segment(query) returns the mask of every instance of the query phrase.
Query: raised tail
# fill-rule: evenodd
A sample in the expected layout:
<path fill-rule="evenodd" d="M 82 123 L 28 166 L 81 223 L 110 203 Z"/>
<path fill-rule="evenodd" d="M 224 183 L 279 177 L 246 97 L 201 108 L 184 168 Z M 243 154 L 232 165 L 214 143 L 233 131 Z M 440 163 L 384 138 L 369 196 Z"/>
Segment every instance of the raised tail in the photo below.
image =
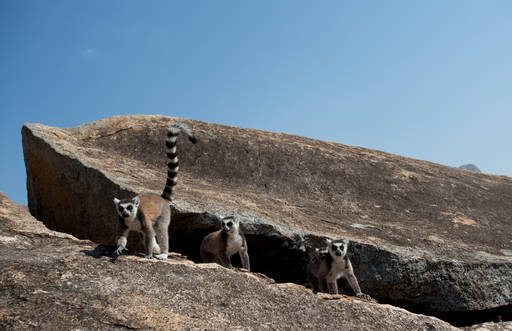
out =
<path fill-rule="evenodd" d="M 191 129 L 187 124 L 182 122 L 179 122 L 172 125 L 168 130 L 166 140 L 166 152 L 169 159 L 166 185 L 161 195 L 165 200 L 171 201 L 171 197 L 175 189 L 177 181 L 177 176 L 179 165 L 176 148 L 178 134 L 182 131 L 187 134 L 191 142 L 195 144 L 197 140 L 194 136 Z"/>

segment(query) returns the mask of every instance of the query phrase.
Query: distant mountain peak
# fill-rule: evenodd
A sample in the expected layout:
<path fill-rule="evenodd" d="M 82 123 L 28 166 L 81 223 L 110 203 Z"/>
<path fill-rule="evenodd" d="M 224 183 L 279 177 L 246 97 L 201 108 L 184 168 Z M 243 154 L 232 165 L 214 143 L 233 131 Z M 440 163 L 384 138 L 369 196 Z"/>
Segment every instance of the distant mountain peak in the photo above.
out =
<path fill-rule="evenodd" d="M 480 173 L 481 171 L 476 165 L 472 164 L 466 164 L 461 166 L 458 168 L 471 171 L 478 172 Z"/>

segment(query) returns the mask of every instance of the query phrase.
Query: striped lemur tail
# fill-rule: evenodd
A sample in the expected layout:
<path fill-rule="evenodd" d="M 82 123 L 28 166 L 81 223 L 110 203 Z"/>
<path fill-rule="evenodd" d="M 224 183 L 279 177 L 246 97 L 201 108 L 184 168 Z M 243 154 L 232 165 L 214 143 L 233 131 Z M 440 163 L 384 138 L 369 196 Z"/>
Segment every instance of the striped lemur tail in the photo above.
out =
<path fill-rule="evenodd" d="M 179 165 L 176 150 L 177 137 L 181 131 L 187 134 L 191 142 L 195 144 L 197 140 L 194 136 L 191 129 L 187 124 L 182 122 L 179 122 L 172 125 L 168 130 L 166 140 L 166 152 L 169 159 L 166 185 L 161 196 L 163 198 L 171 202 L 171 197 L 175 189 L 177 181 L 177 176 Z"/>

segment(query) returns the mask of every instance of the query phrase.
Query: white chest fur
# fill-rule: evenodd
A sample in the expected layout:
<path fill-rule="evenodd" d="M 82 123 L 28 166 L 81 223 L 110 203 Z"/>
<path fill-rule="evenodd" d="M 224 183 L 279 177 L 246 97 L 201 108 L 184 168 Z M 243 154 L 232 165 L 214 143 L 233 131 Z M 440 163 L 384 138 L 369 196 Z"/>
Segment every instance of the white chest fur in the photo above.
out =
<path fill-rule="evenodd" d="M 336 280 L 344 276 L 345 269 L 346 265 L 344 259 L 339 259 L 341 260 L 333 260 L 331 265 L 331 269 L 326 277 L 327 279 Z"/>
<path fill-rule="evenodd" d="M 234 235 L 231 235 L 227 237 L 227 242 L 226 253 L 229 257 L 237 252 L 238 252 L 241 247 L 243 243 L 243 241 L 242 237 L 238 234 Z"/>
<path fill-rule="evenodd" d="M 130 230 L 131 231 L 136 231 L 140 232 L 141 230 L 141 225 L 140 221 L 136 218 L 135 217 L 133 218 L 126 218 L 124 219 L 124 223 Z"/>

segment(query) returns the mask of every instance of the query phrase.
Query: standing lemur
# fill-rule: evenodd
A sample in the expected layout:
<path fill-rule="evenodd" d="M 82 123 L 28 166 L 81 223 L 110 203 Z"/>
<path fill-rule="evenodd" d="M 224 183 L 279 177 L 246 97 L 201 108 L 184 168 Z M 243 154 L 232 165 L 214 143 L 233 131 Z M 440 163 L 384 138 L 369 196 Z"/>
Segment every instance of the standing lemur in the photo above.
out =
<path fill-rule="evenodd" d="M 203 262 L 207 263 L 214 262 L 228 268 L 233 268 L 231 262 L 231 256 L 238 252 L 243 268 L 244 268 L 250 271 L 250 264 L 246 239 L 240 228 L 240 219 L 238 215 L 233 216 L 228 216 L 221 219 L 221 229 L 207 235 L 203 240 L 200 247 L 200 254 Z"/>
<path fill-rule="evenodd" d="M 188 125 L 180 122 L 171 126 L 168 130 L 166 140 L 166 152 L 169 159 L 166 185 L 161 195 L 149 193 L 140 194 L 131 199 L 121 199 L 114 198 L 116 209 L 119 216 L 118 233 L 116 241 L 117 245 L 116 255 L 121 254 L 126 247 L 128 235 L 130 231 L 136 231 L 140 233 L 145 249 L 145 258 L 152 258 L 154 250 L 159 253 L 154 257 L 164 260 L 168 258 L 168 247 L 169 243 L 168 234 L 168 229 L 171 219 L 170 203 L 172 194 L 174 192 L 177 181 L 177 175 L 179 167 L 176 149 L 177 137 L 181 131 L 185 132 L 192 143 L 196 143 L 197 141 Z"/>
<path fill-rule="evenodd" d="M 368 295 L 361 292 L 358 282 L 353 271 L 352 265 L 347 255 L 349 240 L 338 240 L 332 241 L 328 239 L 326 241 L 327 247 L 324 249 L 316 249 L 312 256 L 307 268 L 307 278 L 309 283 L 313 290 L 333 294 L 338 294 L 337 280 L 342 277 L 346 278 L 351 287 L 357 296 L 366 299 L 371 299 Z"/>

